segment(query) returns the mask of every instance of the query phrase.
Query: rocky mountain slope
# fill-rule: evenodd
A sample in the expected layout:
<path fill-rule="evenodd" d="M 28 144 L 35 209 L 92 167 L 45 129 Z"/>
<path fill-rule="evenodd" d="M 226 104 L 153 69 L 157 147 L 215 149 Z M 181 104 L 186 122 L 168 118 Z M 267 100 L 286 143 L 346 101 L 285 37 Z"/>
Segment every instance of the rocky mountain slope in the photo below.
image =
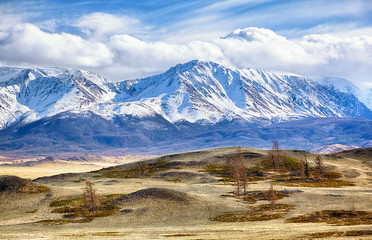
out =
<path fill-rule="evenodd" d="M 256 69 L 231 69 L 215 63 L 195 60 L 184 64 L 180 64 L 161 74 L 143 79 L 129 80 L 116 83 L 88 71 L 54 68 L 21 69 L 17 68 L 0 68 L 0 139 L 3 139 L 0 149 L 18 149 L 42 146 L 50 146 L 51 142 L 62 146 L 61 150 L 72 142 L 80 144 L 84 142 L 85 148 L 95 148 L 100 145 L 119 147 L 144 147 L 160 143 L 182 138 L 189 138 L 188 142 L 198 135 L 219 131 L 233 131 L 238 130 L 271 128 L 277 124 L 295 120 L 325 118 L 349 118 L 372 119 L 372 113 L 353 93 L 353 88 L 345 90 L 336 87 L 332 79 L 314 79 L 288 74 L 276 74 Z M 251 138 L 260 139 L 264 142 L 270 140 L 257 136 Z M 363 120 L 363 125 L 370 125 L 370 120 Z M 230 137 L 230 143 L 236 143 L 235 137 Z M 363 137 L 358 143 L 370 140 Z"/>

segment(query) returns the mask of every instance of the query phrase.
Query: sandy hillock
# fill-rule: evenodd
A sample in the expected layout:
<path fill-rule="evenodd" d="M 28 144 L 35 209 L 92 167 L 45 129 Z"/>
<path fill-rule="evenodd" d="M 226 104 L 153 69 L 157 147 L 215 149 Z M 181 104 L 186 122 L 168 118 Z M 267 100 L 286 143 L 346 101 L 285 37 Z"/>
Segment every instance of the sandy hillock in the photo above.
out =
<path fill-rule="evenodd" d="M 0 193 L 28 193 L 32 194 L 37 193 L 41 193 L 47 191 L 48 189 L 47 187 L 37 184 L 34 183 L 28 180 L 15 176 L 0 176 Z"/>
<path fill-rule="evenodd" d="M 146 188 L 148 189 L 143 189 L 133 193 L 125 196 L 117 200 L 119 202 L 135 201 L 151 199 L 152 200 L 159 200 L 157 199 L 172 201 L 185 203 L 189 202 L 192 198 L 186 193 L 172 190 L 163 188 Z"/>

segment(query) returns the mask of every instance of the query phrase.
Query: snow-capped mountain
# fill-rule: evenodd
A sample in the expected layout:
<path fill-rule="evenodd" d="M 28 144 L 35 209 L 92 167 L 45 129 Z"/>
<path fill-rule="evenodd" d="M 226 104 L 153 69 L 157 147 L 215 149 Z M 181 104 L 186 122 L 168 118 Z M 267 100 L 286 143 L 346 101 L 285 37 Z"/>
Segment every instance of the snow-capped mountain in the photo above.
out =
<path fill-rule="evenodd" d="M 345 150 L 349 150 L 358 148 L 358 146 L 348 146 L 340 144 L 332 144 L 334 145 L 329 145 L 318 148 L 311 150 L 311 152 L 321 154 L 327 154 L 331 153 L 340 152 Z"/>
<path fill-rule="evenodd" d="M 4 128 L 20 120 L 30 122 L 43 118 L 70 111 L 75 112 L 90 111 L 108 120 L 121 116 L 149 117 L 159 115 L 172 123 L 183 121 L 215 124 L 222 121 L 236 119 L 252 122 L 263 121 L 278 122 L 309 117 L 358 117 L 371 118 L 371 112 L 352 94 L 357 90 L 343 83 L 348 92 L 333 88 L 334 84 L 329 84 L 324 80 L 315 80 L 295 75 L 281 75 L 255 69 L 231 69 L 212 62 L 195 61 L 184 64 L 179 64 L 162 74 L 142 79 L 128 80 L 117 83 L 111 83 L 108 79 L 87 71 L 52 68 L 23 69 L 7 68 L 0 68 L 0 128 Z"/>
<path fill-rule="evenodd" d="M 106 102 L 113 98 L 115 94 L 110 88 L 112 85 L 108 80 L 93 73 L 85 71 L 54 68 L 20 69 L 14 68 L 0 68 L 0 129 L 8 126 L 20 120 L 28 122 L 34 121 L 48 116 L 52 116 L 62 112 L 71 111 L 79 111 L 89 109 L 89 107 L 100 102 Z"/>
<path fill-rule="evenodd" d="M 179 64 L 162 74 L 141 79 L 129 80 L 115 83 L 94 73 L 80 70 L 53 68 L 22 69 L 16 68 L 0 68 L 0 134 L 0 140 L 4 139 L 4 148 L 20 148 L 32 145 L 40 145 L 47 146 L 51 141 L 85 141 L 91 147 L 92 141 L 96 144 L 116 145 L 120 147 L 141 145 L 146 146 L 168 140 L 176 139 L 181 135 L 189 139 L 204 139 L 210 145 L 211 131 L 218 131 L 218 135 L 230 135 L 226 131 L 244 130 L 250 124 L 255 124 L 256 128 L 269 126 L 274 123 L 270 128 L 288 129 L 276 138 L 283 136 L 295 138 L 296 133 L 302 134 L 300 139 L 306 139 L 305 134 L 324 131 L 341 136 L 342 126 L 349 128 L 367 128 L 366 135 L 357 140 L 353 131 L 349 134 L 359 145 L 371 139 L 369 132 L 371 120 L 349 123 L 348 118 L 357 118 L 372 119 L 372 112 L 354 95 L 353 88 L 340 89 L 324 80 L 302 77 L 294 74 L 272 73 L 256 69 L 234 69 L 225 67 L 216 63 L 195 60 L 184 64 Z M 288 121 L 309 118 L 327 118 L 326 122 L 316 120 L 315 123 L 299 122 L 306 133 L 297 130 L 292 133 L 291 124 L 274 125 Z M 256 130 L 256 135 L 249 137 L 250 141 L 261 147 L 271 140 L 263 130 Z M 310 148 L 337 143 L 330 136 L 321 143 Z M 239 134 L 220 140 L 234 142 Z M 348 144 L 347 138 L 341 137 L 340 143 Z M 333 117 L 346 119 L 332 121 Z M 25 137 L 31 135 L 36 139 Z M 343 86 L 348 86 L 346 81 Z"/>
<path fill-rule="evenodd" d="M 352 94 L 355 96 L 362 102 L 371 110 L 372 108 L 372 89 L 363 89 L 363 90 L 359 88 L 352 83 L 346 80 L 347 79 L 329 77 L 319 76 L 311 77 L 311 79 L 312 79 L 321 85 L 322 85 L 333 88 L 340 91 L 340 92 Z"/>
<path fill-rule="evenodd" d="M 341 92 L 346 93 L 352 94 L 356 96 L 358 96 L 360 93 L 360 89 L 356 86 L 350 82 L 345 79 L 339 78 L 328 77 L 320 76 L 315 76 L 310 78 L 315 81 L 321 85 L 327 86 L 329 87 L 333 87 Z"/>

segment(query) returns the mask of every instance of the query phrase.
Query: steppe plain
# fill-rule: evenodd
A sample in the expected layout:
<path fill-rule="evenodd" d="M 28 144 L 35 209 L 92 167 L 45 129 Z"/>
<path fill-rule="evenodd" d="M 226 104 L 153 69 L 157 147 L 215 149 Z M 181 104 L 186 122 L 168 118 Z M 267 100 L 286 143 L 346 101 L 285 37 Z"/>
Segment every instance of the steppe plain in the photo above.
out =
<path fill-rule="evenodd" d="M 271 171 L 265 172 L 265 176 L 248 182 L 247 192 L 267 192 L 271 183 L 276 191 L 283 193 L 287 196 L 276 201 L 274 205 L 287 204 L 292 207 L 278 218 L 258 221 L 226 222 L 216 220 L 217 216 L 229 213 L 245 213 L 269 204 L 268 200 L 246 201 L 241 197 L 234 196 L 235 187 L 233 182 L 227 181 L 216 172 L 207 171 L 208 167 L 224 164 L 228 158 L 235 154 L 237 147 L 211 149 L 158 156 L 149 156 L 139 162 L 137 158 L 106 158 L 99 162 L 52 160 L 28 166 L 1 165 L 0 175 L 14 175 L 33 180 L 33 183 L 48 187 L 47 191 L 36 193 L 3 192 L 0 196 L 0 239 L 223 239 L 372 239 L 372 224 L 333 224 L 322 222 L 288 222 L 290 218 L 323 210 L 366 211 L 372 212 L 372 149 L 353 150 L 334 154 L 322 155 L 326 169 L 343 174 L 341 180 L 351 182 L 353 186 L 329 187 L 309 186 L 290 186 L 282 183 L 276 178 L 278 174 Z M 64 218 L 62 213 L 56 211 L 52 203 L 81 196 L 86 180 L 92 181 L 99 196 L 114 196 L 116 210 L 110 215 L 98 217 L 86 222 L 62 221 L 69 218 Z M 269 150 L 242 148 L 247 168 L 258 167 L 260 161 L 266 157 Z M 166 163 L 166 168 L 160 168 L 150 174 L 129 176 L 122 173 L 142 164 L 149 164 L 156 167 Z M 303 156 L 303 152 L 294 150 L 281 150 L 281 154 L 298 159 Z M 307 153 L 307 159 L 312 167 L 315 154 Z"/>

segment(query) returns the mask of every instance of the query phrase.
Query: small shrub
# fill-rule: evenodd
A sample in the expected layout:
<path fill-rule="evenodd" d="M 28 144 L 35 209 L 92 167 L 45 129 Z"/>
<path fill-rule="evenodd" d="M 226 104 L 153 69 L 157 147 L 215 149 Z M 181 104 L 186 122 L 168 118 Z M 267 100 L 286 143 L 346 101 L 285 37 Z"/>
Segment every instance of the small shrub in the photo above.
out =
<path fill-rule="evenodd" d="M 27 211 L 27 213 L 35 213 L 39 210 L 37 209 L 32 209 L 34 210 Z"/>
<path fill-rule="evenodd" d="M 324 173 L 323 176 L 326 179 L 337 179 L 342 178 L 342 174 L 337 172 L 332 171 L 328 171 Z"/>
<path fill-rule="evenodd" d="M 51 202 L 49 206 L 52 207 L 59 207 L 63 206 L 72 205 L 80 204 L 80 203 L 82 199 L 82 197 L 80 196 L 78 197 L 67 199 L 58 200 Z"/>
<path fill-rule="evenodd" d="M 79 211 L 82 210 L 81 213 L 82 212 L 86 212 L 81 209 L 82 208 L 80 207 L 68 206 L 65 206 L 57 208 L 51 211 L 54 213 L 68 213 L 81 212 Z"/>
<path fill-rule="evenodd" d="M 247 191 L 247 196 L 249 195 L 253 197 L 257 200 L 267 200 L 269 201 L 273 199 L 270 196 L 270 195 L 269 191 L 249 191 L 248 193 Z M 284 193 L 278 192 L 280 191 L 273 190 L 276 196 L 276 199 L 281 199 L 285 197 L 288 197 L 289 195 Z"/>
<path fill-rule="evenodd" d="M 121 209 L 115 204 L 115 200 L 124 196 L 125 195 L 119 194 L 113 194 L 109 195 L 105 195 L 101 196 L 101 205 L 96 208 L 94 212 L 89 211 L 89 209 L 85 207 L 82 195 L 81 196 L 73 198 L 54 201 L 50 204 L 50 207 L 56 208 L 51 211 L 57 213 L 64 213 L 63 218 L 68 218 L 66 219 L 48 220 L 40 221 L 41 224 L 46 225 L 60 225 L 62 224 L 73 223 L 90 222 L 99 217 L 104 217 L 112 215 L 119 211 Z"/>
<path fill-rule="evenodd" d="M 299 160 L 298 159 L 286 156 L 280 156 L 281 161 L 281 170 L 284 171 L 293 171 L 300 168 L 300 164 L 301 164 Z"/>
<path fill-rule="evenodd" d="M 248 193 L 249 194 L 247 194 L 243 196 L 243 200 L 248 203 L 252 204 L 257 202 L 257 199 L 252 195 Z"/>

